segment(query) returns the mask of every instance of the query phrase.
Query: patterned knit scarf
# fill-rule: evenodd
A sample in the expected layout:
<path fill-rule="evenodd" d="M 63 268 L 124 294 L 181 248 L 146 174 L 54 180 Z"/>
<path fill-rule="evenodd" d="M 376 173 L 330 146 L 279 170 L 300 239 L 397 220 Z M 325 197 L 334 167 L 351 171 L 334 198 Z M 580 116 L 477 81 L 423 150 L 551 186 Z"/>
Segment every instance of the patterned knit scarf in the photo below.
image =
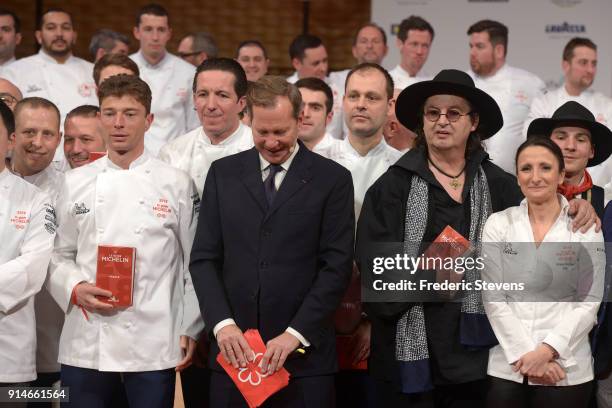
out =
<path fill-rule="evenodd" d="M 398 321 L 396 327 L 396 358 L 400 366 L 401 385 L 403 393 L 420 393 L 433 389 L 430 372 L 429 354 L 424 311 L 422 303 L 415 303 Z M 404 252 L 412 257 L 418 256 L 428 220 L 429 187 L 427 182 L 417 175 L 413 175 L 406 208 L 404 240 Z M 461 304 L 460 343 L 469 348 L 490 347 L 497 343 L 484 311 L 480 291 L 473 290 L 466 292 Z M 478 257 L 481 252 L 481 238 L 484 225 L 491 212 L 491 201 L 486 176 L 483 170 L 480 166 L 470 190 L 470 223 L 469 240 L 474 248 L 473 257 Z M 464 276 L 465 282 L 473 282 L 481 277 L 477 269 L 467 269 Z"/>

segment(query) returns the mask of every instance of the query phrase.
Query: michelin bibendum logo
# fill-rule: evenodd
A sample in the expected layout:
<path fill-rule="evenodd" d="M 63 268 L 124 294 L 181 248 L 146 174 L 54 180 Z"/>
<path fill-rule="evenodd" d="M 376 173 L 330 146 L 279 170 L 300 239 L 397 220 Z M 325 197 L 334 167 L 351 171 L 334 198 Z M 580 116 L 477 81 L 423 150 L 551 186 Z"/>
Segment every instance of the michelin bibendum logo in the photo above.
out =
<path fill-rule="evenodd" d="M 580 33 L 586 33 L 586 26 L 583 24 L 573 24 L 566 22 L 559 24 L 550 24 L 546 25 L 545 30 L 546 33 L 554 34 L 563 33 L 569 33 L 573 34 Z"/>

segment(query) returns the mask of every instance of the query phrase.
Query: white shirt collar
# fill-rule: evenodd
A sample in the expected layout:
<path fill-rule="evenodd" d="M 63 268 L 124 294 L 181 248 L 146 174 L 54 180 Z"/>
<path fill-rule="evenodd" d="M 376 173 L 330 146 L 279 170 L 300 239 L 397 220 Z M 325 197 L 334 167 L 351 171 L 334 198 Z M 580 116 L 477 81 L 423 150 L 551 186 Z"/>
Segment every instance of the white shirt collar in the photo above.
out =
<path fill-rule="evenodd" d="M 365 156 L 362 156 L 352 145 L 349 140 L 348 134 L 347 137 L 342 140 L 342 144 L 345 150 L 355 156 L 362 158 L 370 157 L 375 156 L 381 153 L 385 150 L 387 145 L 383 136 L 378 144 L 370 150 L 369 150 Z"/>
<path fill-rule="evenodd" d="M 158 63 L 154 65 L 149 63 L 147 59 L 144 56 L 141 49 L 140 48 L 136 54 L 138 58 L 146 68 L 151 69 L 158 69 L 163 67 L 167 64 L 170 59 L 169 57 L 169 53 L 166 49 L 164 55 L 162 58 Z"/>
<path fill-rule="evenodd" d="M 6 61 L 5 63 L 1 64 L 0 63 L 0 67 L 7 66 L 13 62 L 17 60 L 16 59 L 13 55 L 13 57 Z"/>
<path fill-rule="evenodd" d="M 246 126 L 241 122 L 239 120 L 237 129 L 229 136 L 225 139 L 219 143 L 213 145 L 209 137 L 205 132 L 203 127 L 200 127 L 200 131 L 199 133 L 200 137 L 198 140 L 202 141 L 207 147 L 216 147 L 214 146 L 224 147 L 229 145 L 239 140 L 241 134 Z"/>
<path fill-rule="evenodd" d="M 294 150 L 293 151 L 287 160 L 280 165 L 284 169 L 282 170 L 288 171 L 290 166 L 298 151 L 300 147 L 299 148 L 299 143 L 296 141 Z M 270 164 L 267 160 L 266 161 L 260 153 L 259 155 L 260 163 L 260 167 L 261 171 L 263 171 L 268 168 Z"/>
<path fill-rule="evenodd" d="M 73 57 L 74 56 L 70 55 L 63 64 L 58 63 L 56 60 L 45 52 L 44 52 L 42 48 L 38 51 L 38 56 L 46 62 L 59 65 L 64 65 L 68 64 L 73 61 Z"/>
<path fill-rule="evenodd" d="M 151 155 L 146 148 L 145 148 L 142 154 L 132 162 L 131 162 L 128 169 L 132 169 L 141 165 L 147 162 L 151 157 Z M 119 170 L 125 170 L 112 162 L 107 154 L 105 157 L 98 160 L 105 160 L 108 168 Z"/>
<path fill-rule="evenodd" d="M 562 195 L 557 193 L 557 197 L 561 206 L 561 209 L 560 216 L 564 216 L 567 215 L 567 211 L 569 210 L 569 203 L 567 199 Z M 528 217 L 528 203 L 527 198 L 525 198 L 521 201 L 520 206 L 523 210 L 524 215 Z"/>

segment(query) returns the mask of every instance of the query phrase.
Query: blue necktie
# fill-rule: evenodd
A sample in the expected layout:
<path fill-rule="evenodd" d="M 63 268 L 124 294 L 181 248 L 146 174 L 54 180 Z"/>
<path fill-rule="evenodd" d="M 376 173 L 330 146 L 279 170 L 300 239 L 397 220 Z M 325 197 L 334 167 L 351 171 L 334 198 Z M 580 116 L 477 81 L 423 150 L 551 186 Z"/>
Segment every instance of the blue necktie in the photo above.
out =
<path fill-rule="evenodd" d="M 275 176 L 278 172 L 282 171 L 282 166 L 277 164 L 272 164 L 268 167 L 269 173 L 264 182 L 264 189 L 269 206 L 273 201 L 277 191 L 274 181 L 275 180 Z"/>

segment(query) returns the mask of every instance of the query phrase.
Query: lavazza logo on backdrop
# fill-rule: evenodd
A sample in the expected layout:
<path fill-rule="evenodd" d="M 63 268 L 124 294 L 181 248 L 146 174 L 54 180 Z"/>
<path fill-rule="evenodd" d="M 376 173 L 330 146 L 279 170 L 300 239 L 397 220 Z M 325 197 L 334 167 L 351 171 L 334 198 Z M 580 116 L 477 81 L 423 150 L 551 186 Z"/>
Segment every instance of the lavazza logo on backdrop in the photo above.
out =
<path fill-rule="evenodd" d="M 582 34 L 586 33 L 586 26 L 583 24 L 573 24 L 566 22 L 559 24 L 547 24 L 545 28 L 545 32 L 551 34 L 563 34 L 567 33 L 572 34 Z"/>

